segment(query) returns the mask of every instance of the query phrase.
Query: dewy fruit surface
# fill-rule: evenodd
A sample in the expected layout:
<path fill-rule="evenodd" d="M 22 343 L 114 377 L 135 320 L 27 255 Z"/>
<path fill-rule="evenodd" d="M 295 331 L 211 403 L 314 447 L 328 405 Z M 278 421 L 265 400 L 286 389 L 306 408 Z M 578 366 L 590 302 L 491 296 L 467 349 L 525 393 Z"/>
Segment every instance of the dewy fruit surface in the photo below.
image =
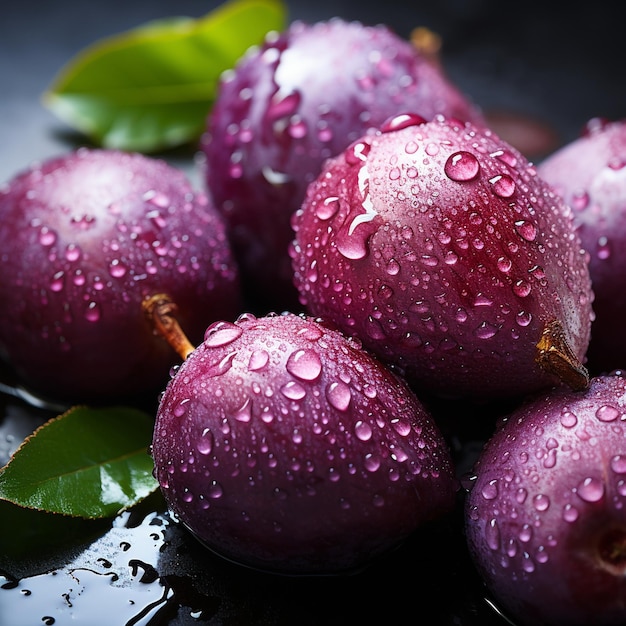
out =
<path fill-rule="evenodd" d="M 301 574 L 341 572 L 359 567 L 395 546 L 424 523 L 441 517 L 453 508 L 457 485 L 448 445 L 428 412 L 403 381 L 362 350 L 360 343 L 311 318 L 288 313 L 257 318 L 247 313 L 234 322 L 216 322 L 207 329 L 205 341 L 186 358 L 165 389 L 157 414 L 152 449 L 156 472 L 164 497 L 179 519 L 209 548 L 231 560 L 260 569 Z"/>
<path fill-rule="evenodd" d="M 626 396 L 626 381 L 621 375 L 595 377 L 586 392 L 574 392 L 562 387 L 526 403 L 500 422 L 495 433 L 483 449 L 475 466 L 466 505 L 466 534 L 471 554 L 496 603 L 514 623 L 536 626 L 560 624 L 594 626 L 626 623 Z"/>
<path fill-rule="evenodd" d="M 0 249 L 3 271 L 0 281 L 0 351 L 28 385 L 43 394 L 74 401 L 118 398 L 161 388 L 177 356 L 161 337 L 156 336 L 142 309 L 142 299 L 164 291 L 177 302 L 179 316 L 192 338 L 201 338 L 208 320 L 237 314 L 240 304 L 238 274 L 225 233 L 223 222 L 204 195 L 195 193 L 182 173 L 163 162 L 140 155 L 84 148 L 33 167 L 15 176 L 0 192 Z"/>
<path fill-rule="evenodd" d="M 489 131 L 441 115 L 428 123 L 419 115 L 407 114 L 388 121 L 377 134 L 364 136 L 334 158 L 328 160 L 316 181 L 310 185 L 303 207 L 294 216 L 295 239 L 291 250 L 295 282 L 307 312 L 333 320 L 344 332 L 360 337 L 364 344 L 384 360 L 399 365 L 418 386 L 444 395 L 492 398 L 526 393 L 555 383 L 538 361 L 542 337 L 561 335 L 573 361 L 582 362 L 589 342 L 592 294 L 586 255 L 575 232 L 569 207 L 538 177 L 532 165 L 517 151 Z"/>
<path fill-rule="evenodd" d="M 384 26 L 374 27 L 337 18 L 313 24 L 295 22 L 283 33 L 270 35 L 262 46 L 250 50 L 222 80 L 218 96 L 207 121 L 207 130 L 202 143 L 205 159 L 205 180 L 217 207 L 225 216 L 247 289 L 272 310 L 297 305 L 287 250 L 292 236 L 289 220 L 292 213 L 299 208 L 307 186 L 317 175 L 325 158 L 333 156 L 372 126 L 379 126 L 388 116 L 413 109 L 426 117 L 441 113 L 482 123 L 481 115 L 432 60 Z"/>
<path fill-rule="evenodd" d="M 541 162 L 538 167 L 539 174 L 548 181 L 572 208 L 583 246 L 590 254 L 590 271 L 595 298 L 594 303 L 595 320 L 592 326 L 591 339 L 588 353 L 589 365 L 597 373 L 604 373 L 626 366 L 626 254 L 626 120 L 612 121 L 594 119 L 589 121 L 582 135 Z"/>

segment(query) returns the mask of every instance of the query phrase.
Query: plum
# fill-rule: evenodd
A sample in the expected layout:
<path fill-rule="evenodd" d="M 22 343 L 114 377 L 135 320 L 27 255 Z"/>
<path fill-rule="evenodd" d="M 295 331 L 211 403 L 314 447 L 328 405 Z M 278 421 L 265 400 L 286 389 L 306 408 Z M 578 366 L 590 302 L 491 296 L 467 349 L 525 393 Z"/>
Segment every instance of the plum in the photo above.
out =
<path fill-rule="evenodd" d="M 316 180 L 310 184 L 303 206 L 292 216 L 295 235 L 291 250 L 295 284 L 306 312 L 332 320 L 343 332 L 357 337 L 383 361 L 398 366 L 416 387 L 442 396 L 486 400 L 524 395 L 560 382 L 582 389 L 589 381 L 583 362 L 589 341 L 593 297 L 586 254 L 575 231 L 570 208 L 550 189 L 523 155 L 486 128 L 440 115 L 429 121 L 411 112 L 388 119 L 376 133 L 368 133 L 326 163 Z"/>
<path fill-rule="evenodd" d="M 23 170 L 0 189 L 0 255 L 3 270 L 0 279 L 0 352 L 28 387 L 42 395 L 70 402 L 102 402 L 160 391 L 178 357 L 146 319 L 141 301 L 163 291 L 175 300 L 190 336 L 201 340 L 208 321 L 238 314 L 241 306 L 239 276 L 222 219 L 203 192 L 195 192 L 183 173 L 160 159 L 115 151 L 81 148 Z"/>
<path fill-rule="evenodd" d="M 626 382 L 621 371 L 592 378 L 588 390 L 576 392 L 564 387 L 557 387 L 529 400 L 502 419 L 480 453 L 467 483 L 468 489 L 465 504 L 465 532 L 471 556 L 496 604 L 516 623 L 535 626 L 559 624 L 593 626 L 626 623 Z"/>
<path fill-rule="evenodd" d="M 276 573 L 309 575 L 347 572 L 360 568 L 397 546 L 414 531 L 452 511 L 459 491 L 449 447 L 432 417 L 403 380 L 365 351 L 357 340 L 348 338 L 332 327 L 303 314 L 285 313 L 258 317 L 246 312 L 234 321 L 218 321 L 208 327 L 204 341 L 198 347 L 180 351 L 185 358 L 164 391 L 157 412 L 151 451 L 162 493 L 172 512 L 205 546 L 225 558 L 245 566 Z"/>
<path fill-rule="evenodd" d="M 294 309 L 299 306 L 292 279 L 288 248 L 292 235 L 289 217 L 300 207 L 307 186 L 318 174 L 324 159 L 342 150 L 371 126 L 377 126 L 391 115 L 407 109 L 416 110 L 427 118 L 439 112 L 483 124 L 480 111 L 448 78 L 433 58 L 382 25 L 374 26 L 334 19 L 310 24 L 300 21 L 293 22 L 285 32 L 270 34 L 262 45 L 251 49 L 221 81 L 217 97 L 207 120 L 207 130 L 201 142 L 204 179 L 218 209 L 225 217 L 244 284 L 244 290 L 258 310 Z"/>
<path fill-rule="evenodd" d="M 626 120 L 611 121 L 594 118 L 588 122 L 581 136 L 550 155 L 538 165 L 538 173 L 548 181 L 573 209 L 574 218 L 583 246 L 590 254 L 590 273 L 595 296 L 594 309 L 596 317 L 591 329 L 591 339 L 587 355 L 589 368 L 595 373 L 603 373 L 626 366 L 626 330 L 623 323 L 626 313 L 626 186 Z"/>

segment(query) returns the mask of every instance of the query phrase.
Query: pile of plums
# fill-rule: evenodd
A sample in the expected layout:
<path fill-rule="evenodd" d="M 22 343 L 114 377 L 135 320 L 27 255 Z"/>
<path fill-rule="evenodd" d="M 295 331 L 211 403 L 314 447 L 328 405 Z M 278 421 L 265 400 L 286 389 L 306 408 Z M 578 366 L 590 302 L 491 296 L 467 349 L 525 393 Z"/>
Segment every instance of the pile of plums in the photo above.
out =
<path fill-rule="evenodd" d="M 626 122 L 592 120 L 579 139 L 535 164 L 491 129 L 481 110 L 454 86 L 430 56 L 385 28 L 335 19 L 315 24 L 295 23 L 248 52 L 223 78 L 199 148 L 205 191 L 196 191 L 175 168 L 149 156 L 83 148 L 23 171 L 0 190 L 0 349 L 3 357 L 32 391 L 71 402 L 107 402 L 160 391 L 151 451 L 161 491 L 175 516 L 208 548 L 243 565 L 285 574 L 324 574 L 351 571 L 395 547 L 424 524 L 446 516 L 462 498 L 468 549 L 486 586 L 501 609 L 519 624 L 624 624 L 626 618 L 626 379 L 620 373 L 626 351 Z M 438 419 L 445 406 L 489 406 L 502 401 L 515 408 L 501 414 L 470 473 L 459 476 Z"/>

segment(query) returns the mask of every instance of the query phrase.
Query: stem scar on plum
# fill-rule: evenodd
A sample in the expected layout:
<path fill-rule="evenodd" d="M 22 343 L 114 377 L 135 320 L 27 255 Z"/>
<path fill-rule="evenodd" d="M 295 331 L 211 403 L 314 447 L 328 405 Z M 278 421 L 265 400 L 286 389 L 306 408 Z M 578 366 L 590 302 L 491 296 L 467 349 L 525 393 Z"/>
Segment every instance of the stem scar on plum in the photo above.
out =
<path fill-rule="evenodd" d="M 174 301 L 166 294 L 159 293 L 145 298 L 142 303 L 142 307 L 146 316 L 156 333 L 160 334 L 172 347 L 184 361 L 195 349 L 181 328 L 176 318 L 178 308 Z"/>
<path fill-rule="evenodd" d="M 535 360 L 543 370 L 555 376 L 564 383 L 568 385 L 575 391 L 583 391 L 588 388 L 590 381 L 588 371 L 578 359 L 569 346 L 561 322 L 554 319 L 545 326 L 541 337 L 536 346 L 538 352 Z"/>

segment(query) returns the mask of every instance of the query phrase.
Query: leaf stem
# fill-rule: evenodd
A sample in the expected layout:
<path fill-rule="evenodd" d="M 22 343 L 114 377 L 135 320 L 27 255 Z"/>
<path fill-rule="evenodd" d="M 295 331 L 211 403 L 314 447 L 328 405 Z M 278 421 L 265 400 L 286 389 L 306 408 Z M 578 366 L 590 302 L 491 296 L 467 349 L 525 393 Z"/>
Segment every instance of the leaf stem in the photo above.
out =
<path fill-rule="evenodd" d="M 160 293 L 146 298 L 142 303 L 143 309 L 155 332 L 161 335 L 177 353 L 184 361 L 195 348 L 187 337 L 176 319 L 176 315 L 178 308 L 174 301 L 166 294 Z"/>

